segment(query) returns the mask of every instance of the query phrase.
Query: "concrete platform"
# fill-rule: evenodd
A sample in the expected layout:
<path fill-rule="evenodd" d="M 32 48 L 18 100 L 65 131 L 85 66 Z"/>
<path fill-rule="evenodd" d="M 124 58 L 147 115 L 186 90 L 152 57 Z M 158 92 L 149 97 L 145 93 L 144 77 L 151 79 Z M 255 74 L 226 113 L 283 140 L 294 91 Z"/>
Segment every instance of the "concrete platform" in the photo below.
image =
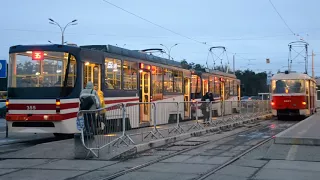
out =
<path fill-rule="evenodd" d="M 274 143 L 277 144 L 299 145 L 301 145 L 320 146 L 320 114 L 318 113 L 317 113 L 298 123 L 284 131 L 278 134 L 274 139 Z"/>
<path fill-rule="evenodd" d="M 103 160 L 111 160 L 122 157 L 123 158 L 127 156 L 153 148 L 165 145 L 169 143 L 173 143 L 188 138 L 195 136 L 200 136 L 213 131 L 217 131 L 219 128 L 217 127 L 206 127 L 200 130 L 196 129 L 182 134 L 173 134 L 168 137 L 159 139 L 151 139 L 151 138 L 143 140 L 141 136 L 131 136 L 136 144 L 127 146 L 111 147 L 105 148 L 100 150 L 98 159 Z M 19 151 L 4 154 L 0 155 L 0 159 L 13 159 L 17 158 L 24 159 L 66 159 L 70 160 L 75 158 L 74 151 L 74 147 L 75 147 L 73 138 L 67 140 L 57 141 L 39 144 Z M 153 129 L 148 127 L 146 128 L 136 129 L 128 131 L 128 134 L 137 134 L 138 132 L 145 131 L 147 132 Z M 165 129 L 170 127 L 172 128 L 176 124 L 169 124 L 167 125 L 159 126 L 159 130 L 163 130 L 165 136 Z M 250 122 L 256 118 L 239 121 L 238 123 L 230 122 L 234 125 L 241 123 Z M 193 121 L 185 122 L 180 125 L 192 124 L 196 123 Z M 262 119 L 270 116 L 271 115 L 260 116 Z M 225 126 L 230 126 L 229 122 L 228 125 L 222 125 Z M 223 126 L 218 126 L 221 128 Z"/>

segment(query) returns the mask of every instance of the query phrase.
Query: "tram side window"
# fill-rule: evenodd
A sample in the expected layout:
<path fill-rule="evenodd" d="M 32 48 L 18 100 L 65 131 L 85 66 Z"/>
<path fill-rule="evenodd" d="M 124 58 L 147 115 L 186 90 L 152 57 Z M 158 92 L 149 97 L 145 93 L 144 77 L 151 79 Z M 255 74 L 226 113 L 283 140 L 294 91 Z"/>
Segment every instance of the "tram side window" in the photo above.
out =
<path fill-rule="evenodd" d="M 215 83 L 214 86 L 214 97 L 221 97 L 221 91 L 220 87 L 221 87 L 220 83 L 222 83 L 217 79 L 219 78 L 215 78 L 214 83 Z"/>
<path fill-rule="evenodd" d="M 225 83 L 225 99 L 226 101 L 229 97 L 230 93 L 230 81 L 228 78 Z"/>
<path fill-rule="evenodd" d="M 124 61 L 123 66 L 123 77 L 124 85 L 123 89 L 128 90 L 136 90 L 137 88 L 137 74 L 138 64 L 135 62 Z"/>
<path fill-rule="evenodd" d="M 167 92 L 173 92 L 173 74 L 172 70 L 166 69 L 165 68 L 164 75 L 164 91 Z"/>
<path fill-rule="evenodd" d="M 234 95 L 234 80 L 229 80 L 230 84 L 230 90 L 229 95 L 232 96 Z"/>
<path fill-rule="evenodd" d="M 209 78 L 209 92 L 214 94 L 214 78 L 215 77 L 211 76 Z"/>
<path fill-rule="evenodd" d="M 153 66 L 152 67 L 152 87 L 153 95 L 152 93 L 153 99 L 154 100 L 159 100 L 163 99 L 163 94 L 162 96 L 163 90 L 163 79 L 162 81 L 163 75 L 163 69 L 159 67 Z"/>
<path fill-rule="evenodd" d="M 200 77 L 196 75 L 192 75 L 192 82 L 191 89 L 191 93 L 194 93 L 198 94 L 196 93 L 201 93 L 201 82 Z"/>
<path fill-rule="evenodd" d="M 173 71 L 174 79 L 173 77 L 174 81 L 174 92 L 181 93 L 182 93 L 182 88 L 183 90 L 182 86 L 183 76 L 183 72 L 179 71 Z"/>
<path fill-rule="evenodd" d="M 106 58 L 105 61 L 105 81 L 107 89 L 120 89 L 121 87 L 121 60 L 114 59 L 108 58 Z"/>
<path fill-rule="evenodd" d="M 234 80 L 234 96 L 238 96 L 238 87 L 240 87 L 240 85 L 238 81 L 236 80 Z"/>

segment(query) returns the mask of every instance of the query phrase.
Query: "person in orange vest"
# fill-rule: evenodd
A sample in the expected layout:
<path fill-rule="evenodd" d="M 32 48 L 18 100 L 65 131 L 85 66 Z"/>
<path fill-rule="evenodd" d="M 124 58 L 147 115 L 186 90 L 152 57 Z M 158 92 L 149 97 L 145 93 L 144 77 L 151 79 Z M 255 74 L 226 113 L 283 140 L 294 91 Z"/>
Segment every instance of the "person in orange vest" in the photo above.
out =
<path fill-rule="evenodd" d="M 105 108 L 104 95 L 104 93 L 100 90 L 98 90 L 97 86 L 94 86 L 94 88 L 97 92 L 99 99 L 100 104 L 100 108 L 104 108 Z M 106 111 L 107 110 L 103 109 L 101 113 L 103 113 L 103 115 Z"/>

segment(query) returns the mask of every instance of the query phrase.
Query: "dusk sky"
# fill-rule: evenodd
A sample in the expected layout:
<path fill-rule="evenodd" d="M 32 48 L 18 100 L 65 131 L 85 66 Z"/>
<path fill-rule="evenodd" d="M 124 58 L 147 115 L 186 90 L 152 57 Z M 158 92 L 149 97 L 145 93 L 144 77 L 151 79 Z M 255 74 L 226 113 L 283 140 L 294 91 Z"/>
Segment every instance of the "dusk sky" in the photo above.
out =
<path fill-rule="evenodd" d="M 288 43 L 304 38 L 309 44 L 309 56 L 312 49 L 316 53 L 315 60 L 316 75 L 320 75 L 320 61 L 320 38 L 320 28 L 318 10 L 320 6 L 320 0 L 271 0 L 289 27 L 287 27 L 273 8 L 269 0 L 200 0 L 196 1 L 186 0 L 165 0 L 161 1 L 139 0 L 107 0 L 112 3 L 139 16 L 182 35 L 180 36 L 138 18 L 101 0 L 27 0 L 12 0 L 1 2 L 0 11 L 1 23 L 0 32 L 0 59 L 8 59 L 9 46 L 23 44 L 48 44 L 48 39 L 54 43 L 61 43 L 61 36 L 60 29 L 56 26 L 49 24 L 48 18 L 52 18 L 63 26 L 74 19 L 78 19 L 78 25 L 68 27 L 65 34 L 65 41 L 79 45 L 102 44 L 117 45 L 128 49 L 137 50 L 149 48 L 163 48 L 158 44 L 163 44 L 169 47 L 177 43 L 176 47 L 172 48 L 171 55 L 176 61 L 185 60 L 206 65 L 208 50 L 211 46 L 226 46 L 230 63 L 232 67 L 232 54 L 236 52 L 236 69 L 251 69 L 255 71 L 267 71 L 272 70 L 274 74 L 278 69 L 285 70 L 287 63 L 289 50 Z M 300 72 L 304 71 L 304 64 L 301 63 L 301 59 L 295 59 L 293 63 L 293 69 Z M 311 55 L 309 61 L 309 72 L 311 75 Z M 212 59 L 210 55 L 208 64 L 212 66 Z M 270 58 L 271 64 L 266 64 L 266 58 Z M 289 28 L 300 37 L 293 35 Z M 223 60 L 227 63 L 226 55 Z M 221 54 L 217 50 L 215 54 Z M 215 62 L 218 66 L 220 61 Z M 164 53 L 163 57 L 167 57 Z"/>

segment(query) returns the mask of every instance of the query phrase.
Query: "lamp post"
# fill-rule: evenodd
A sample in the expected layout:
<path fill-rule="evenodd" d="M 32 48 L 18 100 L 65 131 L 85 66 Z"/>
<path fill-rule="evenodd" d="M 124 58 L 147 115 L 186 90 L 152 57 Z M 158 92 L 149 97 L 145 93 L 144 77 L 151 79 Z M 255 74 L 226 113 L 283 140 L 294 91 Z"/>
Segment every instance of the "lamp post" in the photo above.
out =
<path fill-rule="evenodd" d="M 68 23 L 67 24 L 67 25 L 63 27 L 58 23 L 52 19 L 50 17 L 49 19 L 49 23 L 55 25 L 56 25 L 60 28 L 62 35 L 62 40 L 61 44 L 62 44 L 66 43 L 64 41 L 64 33 L 67 27 L 71 25 L 77 25 L 76 21 L 77 23 L 77 20 L 76 19 Z"/>
<path fill-rule="evenodd" d="M 164 47 L 168 50 L 168 56 L 170 61 L 171 59 L 171 55 L 170 57 L 171 49 L 179 44 L 176 44 L 178 43 L 175 44 L 169 48 L 166 46 L 162 44 L 159 44 Z"/>

